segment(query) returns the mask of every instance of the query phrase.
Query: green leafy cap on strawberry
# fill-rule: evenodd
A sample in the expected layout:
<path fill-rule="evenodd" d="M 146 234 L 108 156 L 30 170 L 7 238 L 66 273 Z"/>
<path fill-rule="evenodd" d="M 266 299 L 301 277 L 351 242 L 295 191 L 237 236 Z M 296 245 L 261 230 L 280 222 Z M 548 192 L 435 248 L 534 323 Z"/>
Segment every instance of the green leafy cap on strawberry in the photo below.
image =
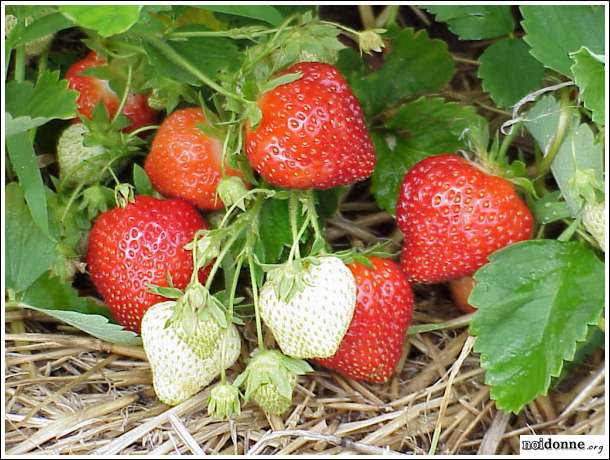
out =
<path fill-rule="evenodd" d="M 84 190 L 79 210 L 85 210 L 90 221 L 91 221 L 99 214 L 105 212 L 114 205 L 114 193 L 112 189 L 98 184 L 89 187 Z"/>
<path fill-rule="evenodd" d="M 319 264 L 319 260 L 314 257 L 309 257 L 288 261 L 278 266 L 268 267 L 267 278 L 267 283 L 273 286 L 277 298 L 285 302 L 289 302 L 296 295 L 304 290 L 306 286 L 305 275 L 309 266 Z"/>
<path fill-rule="evenodd" d="M 245 202 L 248 191 L 242 179 L 236 176 L 227 176 L 220 181 L 217 187 L 217 193 L 227 209 L 234 205 L 243 211 L 246 211 Z"/>
<path fill-rule="evenodd" d="M 381 52 L 385 45 L 385 44 L 382 38 L 379 34 L 384 33 L 386 29 L 370 29 L 358 33 L 358 41 L 359 47 L 361 51 L 367 54 L 372 54 L 372 52 Z"/>
<path fill-rule="evenodd" d="M 131 184 L 127 183 L 120 183 L 115 186 L 114 193 L 116 203 L 118 207 L 125 208 L 130 203 L 135 203 L 135 188 Z"/>
<path fill-rule="evenodd" d="M 245 392 L 244 396 L 246 401 L 252 399 L 267 413 L 281 415 L 291 406 L 293 390 L 296 385 L 297 376 L 312 372 L 312 368 L 306 361 L 289 357 L 276 350 L 266 350 L 264 351 L 255 351 L 245 371 L 235 379 L 234 386 L 239 387 L 245 384 Z"/>
<path fill-rule="evenodd" d="M 171 287 L 150 286 L 151 292 L 163 296 L 176 299 L 175 305 L 166 326 L 173 326 L 179 337 L 194 349 L 201 359 L 209 358 L 214 352 L 219 339 L 229 324 L 223 304 L 217 297 L 211 294 L 207 288 L 199 283 L 199 281 L 188 285 L 183 294 L 179 289 Z"/>
<path fill-rule="evenodd" d="M 241 413 L 240 396 L 238 388 L 232 384 L 226 383 L 220 383 L 211 390 L 208 400 L 208 415 L 216 419 L 225 420 L 237 416 Z"/>

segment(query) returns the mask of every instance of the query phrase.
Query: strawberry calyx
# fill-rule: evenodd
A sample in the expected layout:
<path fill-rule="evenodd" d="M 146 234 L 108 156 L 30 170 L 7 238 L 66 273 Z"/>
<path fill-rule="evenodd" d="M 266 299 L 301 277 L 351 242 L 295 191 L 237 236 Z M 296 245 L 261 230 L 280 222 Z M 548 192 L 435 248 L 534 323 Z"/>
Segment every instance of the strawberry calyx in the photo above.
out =
<path fill-rule="evenodd" d="M 474 154 L 474 158 L 467 158 L 472 165 L 486 174 L 502 177 L 510 182 L 528 195 L 536 199 L 540 197 L 535 187 L 525 162 L 520 159 L 510 161 L 507 151 L 520 131 L 521 123 L 516 123 L 501 141 L 499 131 L 491 141 L 488 127 L 485 122 L 481 121 L 472 126 L 467 133 L 467 142 L 470 151 Z"/>
<path fill-rule="evenodd" d="M 240 415 L 241 411 L 239 389 L 234 385 L 225 382 L 217 385 L 210 391 L 210 395 L 208 401 L 207 411 L 209 416 L 219 420 L 225 420 Z"/>
<path fill-rule="evenodd" d="M 172 286 L 166 287 L 150 285 L 149 288 L 152 293 L 175 300 L 172 309 L 172 313 L 166 322 L 165 328 L 173 327 L 178 337 L 186 343 L 203 359 L 209 358 L 214 352 L 221 336 L 230 324 L 223 303 L 215 296 L 211 294 L 207 288 L 197 282 L 188 286 L 183 292 Z"/>
<path fill-rule="evenodd" d="M 379 243 L 367 248 L 355 247 L 342 251 L 335 252 L 333 255 L 342 260 L 345 264 L 358 263 L 362 264 L 369 268 L 373 268 L 373 265 L 369 258 L 371 257 L 392 258 L 398 255 L 387 250 L 392 243 L 391 241 L 384 241 L 386 242 Z"/>
<path fill-rule="evenodd" d="M 313 371 L 310 365 L 304 360 L 289 357 L 276 350 L 255 350 L 252 355 L 245 371 L 236 378 L 233 384 L 237 387 L 245 386 L 244 399 L 247 401 L 252 399 L 266 412 L 279 415 L 286 411 L 290 406 L 297 377 Z"/>
<path fill-rule="evenodd" d="M 127 207 L 129 203 L 135 203 L 135 187 L 128 183 L 117 183 L 114 189 L 114 193 L 115 201 L 118 207 L 125 208 Z"/>
<path fill-rule="evenodd" d="M 243 180 L 237 176 L 225 176 L 219 182 L 216 190 L 218 195 L 224 204 L 226 208 L 230 208 L 234 205 L 242 211 L 246 211 L 246 200 L 252 198 L 252 195 L 248 195 L 248 191 Z"/>
<path fill-rule="evenodd" d="M 86 211 L 89 221 L 91 221 L 99 214 L 107 211 L 115 202 L 114 195 L 114 190 L 108 187 L 96 184 L 87 188 L 83 191 L 79 210 Z"/>

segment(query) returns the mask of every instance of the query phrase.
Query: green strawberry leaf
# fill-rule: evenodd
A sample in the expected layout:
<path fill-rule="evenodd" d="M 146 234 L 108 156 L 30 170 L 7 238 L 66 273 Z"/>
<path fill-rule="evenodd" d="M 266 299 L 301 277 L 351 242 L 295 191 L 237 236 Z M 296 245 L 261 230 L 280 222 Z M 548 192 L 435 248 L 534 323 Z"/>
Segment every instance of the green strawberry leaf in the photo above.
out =
<path fill-rule="evenodd" d="M 592 129 L 586 124 L 579 124 L 578 114 L 574 113 L 570 127 L 552 163 L 551 170 L 556 180 L 573 217 L 579 213 L 583 204 L 583 189 L 595 182 L 603 182 L 603 147 L 596 141 Z M 525 125 L 536 141 L 542 152 L 546 152 L 554 137 L 558 124 L 560 109 L 560 105 L 553 96 L 548 95 L 541 98 L 530 110 L 527 114 Z M 579 178 L 587 178 L 584 182 Z"/>
<path fill-rule="evenodd" d="M 313 368 L 311 366 L 307 361 L 300 359 L 294 358 L 287 356 L 282 356 L 282 364 L 287 370 L 296 375 L 303 375 L 310 372 L 313 372 Z"/>
<path fill-rule="evenodd" d="M 439 90 L 453 77 L 455 66 L 448 49 L 446 42 L 435 39 L 430 39 L 426 31 L 407 28 L 392 36 L 391 49 L 380 69 L 371 73 L 365 68 L 357 51 L 351 49 L 341 50 L 337 65 L 351 85 L 354 92 L 360 101 L 366 116 L 371 117 L 377 114 L 385 108 L 405 98 L 422 92 Z"/>
<path fill-rule="evenodd" d="M 32 128 L 40 126 L 53 119 L 70 119 L 76 115 L 76 101 L 78 97 L 78 92 L 68 89 L 68 81 L 59 78 L 59 71 L 46 71 L 41 74 L 40 78 L 34 83 L 30 81 L 17 82 L 13 80 L 7 83 L 5 88 L 6 92 L 5 109 L 11 117 L 7 118 L 6 131 L 6 136 L 11 136 Z"/>
<path fill-rule="evenodd" d="M 274 6 L 260 5 L 253 6 L 243 5 L 199 5 L 196 7 L 217 13 L 237 16 L 257 20 L 277 27 L 282 23 L 284 19 L 281 13 Z"/>
<path fill-rule="evenodd" d="M 376 148 L 377 162 L 372 178 L 372 191 L 379 206 L 393 215 L 400 186 L 405 174 L 415 163 L 431 155 L 455 151 L 466 147 L 466 134 L 471 127 L 485 122 L 472 107 L 446 101 L 437 97 L 423 97 L 402 105 L 391 119 L 384 125 L 397 136 L 384 138 L 380 133 L 373 132 L 372 137 Z M 391 148 L 387 141 L 391 141 Z"/>
<path fill-rule="evenodd" d="M 262 85 L 260 89 L 260 93 L 265 93 L 274 89 L 279 86 L 293 82 L 302 78 L 302 72 L 292 73 L 284 74 L 278 77 L 272 79 Z"/>
<path fill-rule="evenodd" d="M 150 180 L 144 169 L 138 164 L 134 163 L 133 168 L 133 180 L 137 195 L 153 195 L 154 189 Z"/>
<path fill-rule="evenodd" d="M 51 266 L 56 256 L 56 248 L 57 244 L 44 234 L 34 222 L 30 211 L 26 205 L 23 191 L 17 182 L 6 184 L 5 193 L 6 217 L 4 232 L 6 240 L 5 271 L 5 282 L 6 288 L 19 292 L 24 291 Z"/>
<path fill-rule="evenodd" d="M 150 64 L 158 74 L 181 83 L 192 85 L 200 85 L 202 81 L 195 75 L 200 73 L 210 78 L 216 78 L 218 73 L 222 70 L 236 70 L 239 66 L 243 55 L 232 40 L 218 37 L 195 37 L 181 40 L 169 40 L 153 39 L 143 44 Z"/>
<path fill-rule="evenodd" d="M 576 52 L 583 47 L 587 47 L 591 52 L 603 55 L 605 51 L 604 42 L 604 7 L 600 5 L 596 6 L 586 5 L 546 5 L 542 6 L 521 6 L 520 10 L 523 17 L 522 26 L 526 33 L 524 39 L 531 47 L 531 54 L 545 66 L 570 77 L 572 76 L 570 53 Z"/>
<path fill-rule="evenodd" d="M 169 299 L 178 299 L 182 297 L 184 293 L 179 289 L 172 287 L 156 286 L 149 283 L 148 288 L 151 293 L 165 297 Z"/>
<path fill-rule="evenodd" d="M 40 17 L 10 37 L 10 41 L 7 39 L 6 45 L 10 47 L 15 47 L 22 44 L 26 44 L 45 36 L 73 26 L 73 23 L 67 18 L 60 13 L 51 13 Z"/>
<path fill-rule="evenodd" d="M 64 5 L 59 7 L 59 11 L 66 17 L 82 27 L 95 30 L 103 37 L 107 37 L 125 32 L 131 28 L 139 19 L 142 6 L 109 5 L 109 6 L 94 5 L 80 6 L 72 6 Z"/>
<path fill-rule="evenodd" d="M 603 56 L 596 55 L 583 46 L 579 51 L 570 54 L 574 62 L 571 68 L 576 83 L 580 89 L 580 95 L 586 108 L 592 111 L 592 118 L 594 122 L 600 125 L 605 125 L 605 65 Z"/>
<path fill-rule="evenodd" d="M 107 308 L 100 306 L 90 298 L 80 297 L 75 289 L 70 285 L 62 282 L 57 278 L 44 274 L 25 291 L 17 304 L 19 307 L 39 311 L 58 319 L 95 337 L 108 342 L 126 345 L 137 345 L 141 343 L 139 337 L 133 332 L 124 330 L 122 326 L 109 322 L 110 315 Z"/>
<path fill-rule="evenodd" d="M 476 5 L 472 6 L 458 5 L 452 6 L 444 5 L 442 6 L 426 6 L 422 8 L 433 15 L 437 21 L 446 22 L 450 30 L 462 40 L 478 40 L 492 38 L 509 34 L 513 31 L 515 26 L 510 5 Z"/>
<path fill-rule="evenodd" d="M 545 75 L 543 65 L 529 54 L 529 48 L 521 39 L 507 38 L 498 41 L 486 48 L 479 58 L 480 65 L 478 75 L 482 80 L 483 89 L 488 92 L 496 104 L 501 107 L 510 107 L 529 93 L 539 88 Z M 520 78 L 513 78 L 517 74 Z"/>
<path fill-rule="evenodd" d="M 26 131 L 6 138 L 6 146 L 9 158 L 19 180 L 20 186 L 30 212 L 30 217 L 33 222 L 44 235 L 50 238 L 46 196 L 41 174 L 38 163 L 38 158 L 34 150 L 33 141 Z"/>
<path fill-rule="evenodd" d="M 288 378 L 288 374 L 286 371 L 279 368 L 275 368 L 267 373 L 270 380 L 277 390 L 280 395 L 285 398 L 291 399 L 293 390 L 291 386 Z"/>
<path fill-rule="evenodd" d="M 564 360 L 573 360 L 578 343 L 586 338 L 588 326 L 598 320 L 604 309 L 604 265 L 589 248 L 579 242 L 562 242 L 554 240 L 532 240 L 513 245 L 491 255 L 488 263 L 475 273 L 476 284 L 468 301 L 477 309 L 470 326 L 471 333 L 476 336 L 475 351 L 480 353 L 481 365 L 486 371 L 486 383 L 491 386 L 491 395 L 499 409 L 516 412 L 539 395 L 547 393 L 552 378 L 560 375 Z"/>
<path fill-rule="evenodd" d="M 46 272 L 34 282 L 23 294 L 21 298 L 22 302 L 30 306 L 43 308 L 47 310 L 68 310 L 88 315 L 100 315 L 111 319 L 110 313 L 107 307 L 97 304 L 92 298 L 84 297 L 79 297 L 77 292 L 69 283 L 63 283 L 56 277 L 52 277 Z"/>
<path fill-rule="evenodd" d="M 289 247 L 292 243 L 292 238 L 289 215 L 288 200 L 266 199 L 260 212 L 258 233 L 264 249 L 264 263 L 272 264 L 278 262 L 280 259 L 285 247 Z"/>
<path fill-rule="evenodd" d="M 536 221 L 542 224 L 546 224 L 571 217 L 571 213 L 565 201 L 561 200 L 561 192 L 557 191 L 556 192 L 548 193 L 538 200 L 534 201 L 533 205 L 531 209 L 536 219 Z"/>
<path fill-rule="evenodd" d="M 104 316 L 92 314 L 83 314 L 76 311 L 48 309 L 31 305 L 23 304 L 21 307 L 38 311 L 46 314 L 60 320 L 97 338 L 108 342 L 122 345 L 135 346 L 141 345 L 141 340 L 136 333 L 126 330 L 122 326 L 112 323 Z"/>

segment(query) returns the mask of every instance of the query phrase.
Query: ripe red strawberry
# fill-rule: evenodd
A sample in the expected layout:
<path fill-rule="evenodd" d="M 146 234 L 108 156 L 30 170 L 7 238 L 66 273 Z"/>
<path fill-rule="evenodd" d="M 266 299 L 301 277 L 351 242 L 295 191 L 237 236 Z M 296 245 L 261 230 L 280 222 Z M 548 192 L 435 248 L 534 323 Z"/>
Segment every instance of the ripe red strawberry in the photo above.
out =
<path fill-rule="evenodd" d="M 404 235 L 401 265 L 412 282 L 435 283 L 471 275 L 486 262 L 490 254 L 510 244 L 532 238 L 533 220 L 531 213 L 510 182 L 498 176 L 488 174 L 472 163 L 454 154 L 445 154 L 426 158 L 418 163 L 406 174 L 401 188 L 396 211 L 397 223 Z"/>
<path fill-rule="evenodd" d="M 86 57 L 74 63 L 68 70 L 65 77 L 68 81 L 69 88 L 80 92 L 77 102 L 78 112 L 88 118 L 92 118 L 92 114 L 95 106 L 102 101 L 110 117 L 114 116 L 120 105 L 120 98 L 110 87 L 107 81 L 93 77 L 80 75 L 87 69 L 105 64 L 105 60 L 92 51 Z M 129 93 L 123 112 L 131 121 L 131 125 L 125 129 L 127 133 L 143 126 L 150 125 L 156 123 L 157 112 L 147 104 L 147 96 L 143 94 Z"/>
<path fill-rule="evenodd" d="M 87 258 L 88 269 L 94 284 L 108 305 L 114 318 L 126 328 L 139 332 L 141 320 L 146 310 L 152 305 L 167 299 L 149 292 L 148 284 L 167 286 L 167 274 L 171 275 L 174 286 L 179 289 L 184 289 L 190 280 L 193 268 L 192 253 L 183 247 L 193 239 L 196 230 L 208 228 L 207 224 L 194 207 L 182 200 L 161 200 L 146 196 L 137 196 L 134 203 L 130 203 L 124 208 L 115 208 L 100 215 L 95 222 L 90 234 Z M 200 277 L 205 277 L 202 270 Z"/>
<path fill-rule="evenodd" d="M 282 71 L 279 75 L 299 72 L 303 74 L 302 78 L 264 93 L 257 102 L 262 112 L 262 120 L 255 130 L 248 129 L 246 135 L 246 151 L 250 164 L 268 182 L 279 187 L 299 189 L 317 188 L 322 189 L 349 184 L 366 179 L 371 175 L 375 164 L 375 154 L 373 145 L 369 136 L 360 105 L 347 83 L 334 66 L 325 63 L 303 62 Z"/>
<path fill-rule="evenodd" d="M 377 257 L 368 257 L 373 266 L 369 267 L 357 262 L 347 265 L 354 276 L 357 286 L 357 302 L 352 320 L 338 350 L 332 357 L 325 359 L 315 359 L 314 362 L 338 371 L 354 379 L 376 382 L 384 382 L 391 376 L 401 355 L 406 332 L 412 318 L 413 298 L 412 291 L 405 275 L 397 264 L 391 260 Z"/>
<path fill-rule="evenodd" d="M 198 126 L 207 123 L 202 109 L 193 107 L 175 111 L 163 121 L 154 138 L 150 152 L 145 161 L 145 169 L 152 183 L 157 190 L 166 196 L 183 198 L 195 204 L 202 209 L 212 210 L 223 208 L 223 203 L 215 192 L 222 177 L 221 167 L 223 146 L 221 140 L 204 134 Z M 225 174 L 230 175 L 240 175 L 240 172 L 225 166 Z"/>

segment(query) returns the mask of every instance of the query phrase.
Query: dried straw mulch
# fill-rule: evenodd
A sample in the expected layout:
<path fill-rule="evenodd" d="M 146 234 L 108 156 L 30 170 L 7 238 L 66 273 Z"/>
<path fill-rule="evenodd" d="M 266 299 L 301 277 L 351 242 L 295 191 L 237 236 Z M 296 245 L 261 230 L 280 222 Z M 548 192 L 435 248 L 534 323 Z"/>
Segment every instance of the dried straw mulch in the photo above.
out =
<path fill-rule="evenodd" d="M 442 287 L 416 287 L 416 310 L 413 324 L 442 323 L 442 329 L 408 336 L 398 372 L 391 382 L 381 385 L 358 383 L 322 369 L 300 380 L 291 410 L 282 417 L 267 417 L 254 405 L 245 405 L 240 417 L 230 422 L 215 421 L 206 415 L 207 389 L 173 409 L 160 403 L 154 396 L 148 363 L 141 348 L 114 346 L 92 338 L 39 313 L 13 310 L 6 313 L 5 360 L 5 447 L 8 454 L 227 454 L 333 454 L 428 453 L 434 443 L 436 453 L 519 453 L 519 434 L 602 434 L 604 429 L 604 351 L 598 351 L 577 367 L 547 395 L 529 404 L 519 416 L 497 411 L 483 382 L 484 376 L 466 329 L 468 317 L 460 316 Z M 401 237 L 395 230 L 390 216 L 378 210 L 367 195 L 354 190 L 341 206 L 341 213 L 328 221 L 327 238 L 338 246 L 373 243 L 382 235 L 389 235 L 397 248 Z M 256 344 L 254 329 L 244 330 L 244 358 Z"/>

